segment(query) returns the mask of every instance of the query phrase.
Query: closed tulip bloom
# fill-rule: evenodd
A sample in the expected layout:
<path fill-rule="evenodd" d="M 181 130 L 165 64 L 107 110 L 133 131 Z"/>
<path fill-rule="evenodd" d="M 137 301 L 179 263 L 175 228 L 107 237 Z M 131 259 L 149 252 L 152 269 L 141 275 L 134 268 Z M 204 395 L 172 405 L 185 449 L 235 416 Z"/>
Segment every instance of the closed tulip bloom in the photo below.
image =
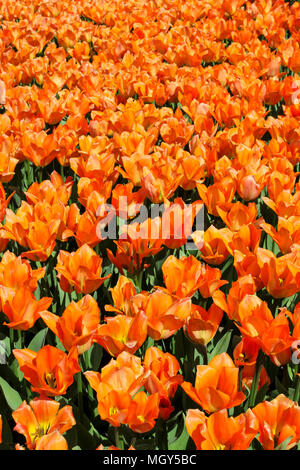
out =
<path fill-rule="evenodd" d="M 183 382 L 181 386 L 188 395 L 208 413 L 213 413 L 224 408 L 228 409 L 238 405 L 244 401 L 245 397 L 243 393 L 238 391 L 238 375 L 239 369 L 234 364 L 230 357 L 226 352 L 216 356 L 210 361 L 208 365 L 198 365 L 197 368 L 195 387 L 189 382 Z"/>

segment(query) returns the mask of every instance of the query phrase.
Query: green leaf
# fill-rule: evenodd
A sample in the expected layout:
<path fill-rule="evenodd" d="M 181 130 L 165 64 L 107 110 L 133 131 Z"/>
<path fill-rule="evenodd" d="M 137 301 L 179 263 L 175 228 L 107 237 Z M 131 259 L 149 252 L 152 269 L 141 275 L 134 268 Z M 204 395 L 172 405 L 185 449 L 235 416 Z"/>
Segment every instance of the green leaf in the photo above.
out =
<path fill-rule="evenodd" d="M 79 422 L 78 421 L 76 425 L 78 437 L 78 445 L 84 450 L 95 450 L 97 446 L 98 442 L 95 439 L 83 425 Z"/>
<path fill-rule="evenodd" d="M 263 401 L 265 399 L 267 391 L 269 387 L 269 385 L 270 384 L 266 383 L 261 387 L 260 387 L 257 393 L 256 398 L 256 402 L 259 403 Z"/>
<path fill-rule="evenodd" d="M 177 424 L 173 427 L 171 431 L 168 432 L 168 437 L 169 447 L 168 445 L 169 450 L 185 450 L 186 448 L 187 443 L 189 439 L 189 436 L 185 427 L 184 415 L 182 415 L 177 422 Z"/>
<path fill-rule="evenodd" d="M 48 326 L 37 333 L 31 341 L 28 346 L 28 348 L 36 352 L 38 352 L 45 344 L 45 340 L 48 330 Z"/>
<path fill-rule="evenodd" d="M 5 399 L 8 405 L 11 409 L 11 410 L 15 410 L 21 405 L 22 401 L 22 400 L 18 392 L 11 387 L 1 376 L 0 378 L 0 386 L 2 390 Z"/>
<path fill-rule="evenodd" d="M 91 365 L 92 370 L 94 371 L 98 371 L 99 369 L 103 354 L 103 347 L 96 343 L 95 342 L 88 352 L 90 353 L 89 357 L 89 361 Z"/>
<path fill-rule="evenodd" d="M 279 381 L 278 377 L 275 377 L 275 386 L 278 392 L 281 393 L 286 394 L 284 395 L 288 396 L 288 392 L 287 388 L 283 386 L 283 384 Z"/>
<path fill-rule="evenodd" d="M 229 330 L 223 335 L 214 348 L 209 354 L 209 359 L 211 359 L 217 355 L 221 354 L 222 353 L 227 352 L 233 330 Z"/>
<path fill-rule="evenodd" d="M 287 450 L 287 448 L 289 444 L 292 439 L 293 436 L 290 436 L 288 437 L 276 447 L 275 446 L 274 450 Z"/>

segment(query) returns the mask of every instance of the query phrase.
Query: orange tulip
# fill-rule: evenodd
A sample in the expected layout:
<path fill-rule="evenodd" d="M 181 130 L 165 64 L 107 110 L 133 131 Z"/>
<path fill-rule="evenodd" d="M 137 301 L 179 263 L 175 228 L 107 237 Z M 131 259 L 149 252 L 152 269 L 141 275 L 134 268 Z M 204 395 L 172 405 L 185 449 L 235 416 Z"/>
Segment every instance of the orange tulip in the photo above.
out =
<path fill-rule="evenodd" d="M 194 342 L 206 346 L 212 339 L 215 335 L 218 329 L 222 319 L 223 313 L 221 309 L 217 305 L 213 303 L 210 308 L 206 310 L 200 306 L 192 305 L 192 312 L 190 316 L 186 319 L 186 331 L 189 338 Z"/>
<path fill-rule="evenodd" d="M 300 280 L 299 276 L 300 268 L 300 260 L 298 246 L 297 244 L 294 250 L 287 254 L 279 258 L 277 258 L 271 251 L 261 248 L 257 248 L 257 261 L 261 271 L 261 280 L 268 291 L 273 297 L 278 298 L 288 297 L 295 294 L 299 291 Z"/>
<path fill-rule="evenodd" d="M 58 238 L 58 232 L 60 221 L 58 220 L 52 220 L 49 224 L 38 220 L 30 224 L 28 233 L 27 238 L 27 242 L 29 249 L 29 251 L 22 253 L 21 257 L 25 257 L 35 261 L 46 261 L 54 250 L 56 243 L 56 238 Z"/>
<path fill-rule="evenodd" d="M 50 176 L 50 180 L 45 180 L 40 183 L 34 182 L 28 189 L 25 193 L 28 202 L 34 205 L 41 201 L 46 201 L 52 204 L 60 200 L 63 204 L 67 204 L 72 192 L 73 181 L 71 177 L 66 178 L 65 182 L 63 182 L 62 177 L 55 171 L 53 171 Z"/>
<path fill-rule="evenodd" d="M 290 252 L 293 244 L 300 244 L 300 221 L 299 217 L 292 216 L 288 219 L 281 217 L 278 218 L 278 223 L 277 230 L 271 225 L 266 223 L 262 223 L 261 226 L 265 232 L 271 236 L 271 237 L 276 243 L 283 254 L 286 254 Z"/>
<path fill-rule="evenodd" d="M 113 299 L 114 306 L 109 305 L 105 305 L 105 311 L 113 311 L 121 314 L 130 315 L 130 304 L 129 302 L 130 298 L 136 295 L 136 290 L 134 285 L 130 279 L 122 275 L 120 275 L 117 283 L 114 288 L 109 288 Z"/>
<path fill-rule="evenodd" d="M 123 274 L 123 268 L 127 269 L 128 273 L 133 274 L 140 272 L 144 268 L 150 266 L 145 264 L 145 258 L 155 255 L 163 249 L 163 241 L 161 237 L 161 219 L 157 217 L 153 219 L 148 219 L 140 224 L 136 223 L 124 226 L 122 226 L 122 232 L 118 241 L 116 242 L 117 248 L 116 256 L 114 256 L 111 250 L 107 249 L 107 254 L 110 261 L 116 265 L 121 274 Z"/>
<path fill-rule="evenodd" d="M 58 255 L 56 268 L 61 287 L 64 291 L 69 292 L 75 289 L 77 293 L 89 294 L 99 288 L 102 283 L 112 275 L 108 275 L 102 278 L 101 273 L 102 258 L 101 258 L 86 244 L 79 248 L 76 252 L 69 253 L 61 250 Z"/>
<path fill-rule="evenodd" d="M 62 316 L 58 316 L 48 312 L 42 312 L 40 315 L 43 320 L 46 324 L 55 334 L 59 338 L 66 350 L 70 351 L 73 346 L 77 346 L 78 354 L 81 354 L 90 348 L 99 323 L 100 323 L 100 311 L 97 303 L 91 295 L 87 295 L 77 302 L 72 301 L 63 312 Z"/>
<path fill-rule="evenodd" d="M 14 349 L 13 353 L 19 364 L 20 369 L 24 374 L 25 379 L 31 383 L 31 390 L 41 395 L 54 396 L 66 394 L 67 389 L 73 382 L 73 375 L 81 370 L 78 363 L 78 354 L 76 346 L 70 350 L 68 355 L 62 351 L 50 345 L 46 345 L 37 352 L 37 353 L 29 349 Z"/>
<path fill-rule="evenodd" d="M 171 255 L 165 261 L 162 266 L 163 275 L 165 284 L 169 293 L 180 298 L 189 297 L 193 296 L 198 289 L 204 298 L 212 297 L 210 296 L 223 285 L 228 283 L 226 281 L 221 279 L 221 272 L 219 269 L 206 266 L 199 261 L 192 255 L 178 259 Z"/>
<path fill-rule="evenodd" d="M 247 206 L 239 202 L 234 203 L 230 203 L 220 204 L 217 208 L 218 215 L 219 215 L 227 226 L 231 231 L 239 231 L 244 225 L 248 225 L 256 221 L 257 213 L 257 208 L 255 203 L 249 203 Z"/>
<path fill-rule="evenodd" d="M 159 289 L 158 289 L 151 293 L 148 297 L 145 308 L 145 313 L 147 317 L 148 331 L 148 335 L 152 337 L 154 340 L 165 339 L 170 337 L 184 325 L 186 318 L 191 314 L 191 301 L 189 298 L 177 299 L 165 292 Z"/>
<path fill-rule="evenodd" d="M 223 178 L 222 181 L 214 183 L 214 184 L 208 187 L 203 184 L 197 184 L 197 188 L 199 196 L 204 203 L 209 213 L 215 216 L 219 216 L 218 209 L 219 205 L 227 202 L 231 202 L 234 196 L 236 188 L 235 182 L 230 178 Z"/>
<path fill-rule="evenodd" d="M 161 217 L 162 237 L 164 240 L 164 245 L 172 249 L 178 248 L 185 244 L 192 231 L 192 227 L 196 216 L 199 211 L 203 206 L 203 202 L 196 201 L 187 206 L 181 198 L 176 198 L 173 203 L 166 207 Z"/>
<path fill-rule="evenodd" d="M 261 338 L 262 344 L 262 349 L 270 358 L 275 365 L 281 366 L 290 362 L 291 358 L 291 347 L 294 340 L 290 333 L 290 328 L 288 319 L 284 311 L 281 311 L 271 323 L 269 327 L 263 334 Z"/>
<path fill-rule="evenodd" d="M 226 352 L 216 356 L 210 361 L 208 365 L 197 365 L 195 388 L 188 382 L 183 382 L 181 386 L 188 395 L 208 413 L 213 413 L 224 408 L 230 408 L 239 405 L 244 401 L 245 397 L 243 393 L 238 391 L 238 369 L 234 364 L 230 357 Z"/>
<path fill-rule="evenodd" d="M 300 408 L 297 403 L 292 401 L 284 395 L 280 394 L 274 399 L 270 401 L 265 401 L 255 406 L 252 410 L 258 421 L 259 427 L 259 440 L 265 450 L 273 450 L 278 445 L 279 445 L 289 437 L 291 438 L 286 448 L 287 450 L 292 448 L 300 440 Z"/>
<path fill-rule="evenodd" d="M 267 331 L 271 324 L 273 320 L 273 316 L 268 306 L 267 302 L 262 301 L 260 298 L 255 295 L 246 294 L 240 302 L 238 309 L 237 316 L 237 320 L 240 325 L 239 328 L 243 335 L 252 337 L 260 340 L 263 333 Z"/>
<path fill-rule="evenodd" d="M 146 395 L 143 391 L 138 392 L 139 389 L 144 386 L 150 373 L 147 369 L 143 367 L 139 358 L 124 351 L 118 355 L 116 360 L 112 359 L 107 365 L 102 368 L 100 373 L 89 371 L 84 373 L 91 386 L 97 393 L 99 415 L 103 420 L 107 420 L 112 426 L 117 427 L 123 424 L 128 424 L 131 429 L 137 432 L 146 432 L 153 428 L 159 413 L 159 394 Z"/>
<path fill-rule="evenodd" d="M 199 250 L 200 257 L 208 264 L 217 265 L 222 264 L 226 260 L 229 255 L 228 245 L 232 238 L 232 233 L 228 228 L 217 229 L 212 225 L 205 231 L 197 231 L 193 232 L 191 236 L 195 244 Z"/>
<path fill-rule="evenodd" d="M 145 190 L 141 189 L 135 192 L 132 191 L 134 187 L 133 183 L 129 183 L 124 185 L 120 184 L 116 185 L 112 192 L 112 204 L 114 207 L 118 216 L 121 218 L 126 220 L 134 217 L 138 214 L 146 196 L 144 191 Z"/>
<path fill-rule="evenodd" d="M 174 159 L 166 158 L 165 161 L 161 162 L 157 165 L 153 164 L 152 168 L 150 169 L 146 167 L 143 168 L 143 174 L 141 181 L 142 188 L 149 199 L 155 204 L 159 204 L 170 198 L 174 193 L 180 184 L 183 176 L 180 173 L 180 163 Z"/>
<path fill-rule="evenodd" d="M 144 391 L 140 391 L 132 399 L 129 407 L 126 421 L 132 431 L 139 433 L 144 433 L 150 431 L 155 426 L 156 422 L 155 420 L 159 417 L 159 394 L 157 393 L 148 396 Z"/>
<path fill-rule="evenodd" d="M 141 310 L 136 316 L 132 317 L 126 316 L 121 314 L 114 317 L 105 317 L 106 324 L 99 325 L 93 341 L 96 342 L 106 349 L 112 356 L 116 356 L 124 351 L 134 354 L 141 346 L 147 338 L 147 317 Z"/>
<path fill-rule="evenodd" d="M 195 409 L 188 409 L 185 423 L 188 433 L 195 443 L 197 450 L 247 450 L 258 431 L 258 422 L 251 410 L 247 410 L 247 412 L 236 417 L 228 417 L 227 409 L 223 409 L 214 413 L 207 418 L 202 411 Z"/>
<path fill-rule="evenodd" d="M 37 301 L 31 291 L 27 288 L 22 287 L 11 295 L 8 296 L 2 295 L 2 309 L 4 313 L 9 319 L 9 323 L 3 323 L 10 328 L 21 330 L 27 330 L 33 326 L 42 313 L 46 313 L 48 308 L 52 302 L 52 298 L 44 297 Z"/>
<path fill-rule="evenodd" d="M 76 424 L 73 414 L 71 406 L 65 406 L 60 409 L 60 404 L 53 400 L 45 398 L 36 398 L 30 402 L 29 406 L 25 401 L 11 414 L 16 423 L 14 431 L 24 435 L 26 442 L 26 446 L 28 450 L 49 450 L 68 449 L 67 444 L 62 435 Z"/>
<path fill-rule="evenodd" d="M 12 289 L 17 290 L 23 287 L 30 289 L 32 292 L 36 290 L 38 281 L 44 276 L 45 272 L 45 268 L 40 268 L 33 270 L 30 265 L 29 261 L 25 260 L 19 256 L 19 257 L 7 250 L 3 255 L 0 264 L 0 285 Z"/>
<path fill-rule="evenodd" d="M 143 366 L 152 371 L 145 385 L 146 390 L 151 394 L 155 393 L 159 393 L 159 417 L 166 420 L 174 409 L 171 405 L 170 399 L 174 396 L 178 386 L 182 383 L 182 375 L 178 374 L 180 368 L 180 364 L 174 356 L 168 353 L 166 353 L 155 347 L 151 347 L 146 350 Z"/>
<path fill-rule="evenodd" d="M 221 290 L 214 292 L 213 297 L 214 303 L 227 313 L 228 317 L 233 320 L 238 320 L 238 313 L 239 305 L 242 299 L 248 294 L 255 294 L 256 290 L 256 284 L 253 277 L 249 273 L 249 275 L 239 277 L 238 280 L 233 282 L 226 299 L 224 294 Z"/>
<path fill-rule="evenodd" d="M 244 336 L 234 349 L 233 354 L 234 361 L 236 366 L 251 366 L 255 365 L 259 350 L 260 350 L 260 342 L 255 338 L 248 336 Z"/>

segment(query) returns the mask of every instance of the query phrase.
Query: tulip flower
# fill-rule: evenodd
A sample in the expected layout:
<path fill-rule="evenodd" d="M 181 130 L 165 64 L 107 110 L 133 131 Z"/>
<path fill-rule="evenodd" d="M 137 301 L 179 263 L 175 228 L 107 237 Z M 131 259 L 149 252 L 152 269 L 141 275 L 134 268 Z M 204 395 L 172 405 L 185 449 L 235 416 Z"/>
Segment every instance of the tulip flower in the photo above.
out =
<path fill-rule="evenodd" d="M 216 229 L 212 224 L 205 232 L 201 231 L 197 231 L 193 232 L 191 236 L 198 249 L 199 249 L 201 258 L 208 264 L 217 265 L 222 264 L 226 260 L 229 255 L 228 245 L 232 238 L 232 233 L 228 228 Z"/>
<path fill-rule="evenodd" d="M 3 255 L 0 264 L 0 285 L 17 290 L 23 287 L 29 288 L 32 292 L 36 290 L 38 281 L 44 276 L 45 272 L 45 268 L 32 269 L 30 265 L 29 261 L 17 256 L 11 252 L 7 250 Z"/>
<path fill-rule="evenodd" d="M 221 309 L 217 305 L 213 304 L 207 311 L 200 306 L 192 305 L 192 312 L 190 316 L 186 319 L 186 332 L 189 338 L 194 342 L 206 346 L 212 339 L 215 335 L 218 329 L 222 319 L 223 313 Z"/>
<path fill-rule="evenodd" d="M 4 313 L 9 319 L 9 323 L 4 322 L 4 324 L 11 328 L 19 330 L 27 330 L 31 328 L 42 313 L 47 313 L 47 308 L 51 305 L 53 298 L 44 297 L 37 301 L 31 291 L 27 288 L 22 287 L 11 295 L 6 296 L 2 294 L 2 309 Z"/>
<path fill-rule="evenodd" d="M 245 397 L 243 393 L 238 391 L 238 369 L 234 364 L 230 357 L 226 352 L 216 356 L 210 361 L 208 365 L 198 365 L 197 368 L 195 387 L 189 382 L 183 382 L 181 386 L 186 393 L 208 413 L 213 413 L 224 408 L 230 408 L 239 405 L 244 401 Z"/>
<path fill-rule="evenodd" d="M 101 419 L 106 420 L 115 427 L 119 427 L 122 424 L 126 424 L 137 433 L 150 431 L 154 426 L 159 413 L 159 393 L 154 393 L 148 396 L 144 391 L 137 391 L 144 386 L 151 372 L 143 367 L 139 358 L 124 351 L 118 355 L 116 360 L 112 359 L 109 364 L 103 367 L 100 373 L 89 371 L 84 373 L 91 386 L 97 393 L 98 405 L 98 409 Z"/>
<path fill-rule="evenodd" d="M 237 231 L 241 229 L 245 225 L 256 222 L 257 212 L 256 203 L 250 203 L 246 206 L 239 202 L 236 203 L 226 203 L 218 206 L 217 208 L 218 214 L 222 219 L 227 226 L 231 231 Z"/>
<path fill-rule="evenodd" d="M 143 366 L 151 371 L 149 376 L 145 385 L 146 390 L 151 394 L 155 393 L 159 393 L 159 417 L 166 420 L 174 409 L 171 405 L 171 399 L 174 395 L 178 387 L 182 382 L 183 378 L 178 372 L 180 368 L 180 364 L 174 356 L 168 353 L 166 353 L 155 347 L 151 347 L 146 350 Z"/>
<path fill-rule="evenodd" d="M 96 334 L 94 336 L 94 342 L 96 342 L 106 349 L 112 356 L 116 356 L 124 351 L 134 354 L 141 346 L 147 338 L 147 317 L 141 310 L 136 316 L 132 317 L 120 314 L 114 317 L 106 317 L 105 319 L 106 323 L 98 326 Z"/>
<path fill-rule="evenodd" d="M 221 279 L 221 271 L 217 268 L 212 268 L 201 263 L 192 255 L 178 259 L 171 255 L 166 260 L 162 266 L 162 270 L 165 284 L 169 293 L 180 298 L 192 297 L 198 289 L 204 298 L 210 297 L 213 293 L 223 285 L 228 283 L 226 281 Z"/>
<path fill-rule="evenodd" d="M 204 184 L 197 184 L 197 188 L 199 196 L 204 203 L 209 213 L 215 216 L 219 216 L 218 209 L 219 205 L 227 202 L 231 202 L 234 196 L 236 188 L 236 183 L 230 178 L 224 178 L 222 181 L 215 183 L 207 188 Z"/>
<path fill-rule="evenodd" d="M 286 447 L 287 450 L 291 449 L 300 439 L 300 408 L 297 403 L 294 402 L 281 393 L 274 399 L 270 401 L 265 401 L 255 406 L 252 410 L 258 421 L 259 427 L 259 440 L 265 450 L 274 450 L 274 448 L 284 442 L 288 437 L 290 439 Z"/>
<path fill-rule="evenodd" d="M 79 248 L 76 252 L 69 253 L 65 251 L 61 250 L 58 255 L 56 269 L 57 270 L 61 288 L 65 291 L 70 293 L 74 288 L 77 293 L 81 293 L 88 294 L 97 290 L 104 281 L 110 277 L 110 275 L 101 278 L 101 271 L 102 259 L 86 244 Z"/>
<path fill-rule="evenodd" d="M 29 381 L 31 385 L 31 390 L 38 393 L 42 396 L 56 396 L 65 394 L 69 386 L 73 383 L 74 375 L 81 370 L 78 363 L 78 353 L 76 347 L 72 348 L 68 355 L 62 351 L 50 345 L 46 345 L 37 352 L 27 349 L 14 349 L 13 353 L 19 364 L 20 369 L 24 374 L 25 379 Z"/>
<path fill-rule="evenodd" d="M 136 290 L 134 285 L 130 279 L 125 276 L 120 275 L 117 283 L 114 288 L 109 288 L 113 299 L 114 306 L 109 305 L 105 305 L 105 311 L 113 311 L 121 314 L 130 315 L 129 299 L 136 295 Z"/>
<path fill-rule="evenodd" d="M 261 280 L 268 291 L 273 297 L 278 298 L 289 297 L 299 291 L 299 253 L 298 246 L 295 246 L 295 250 L 279 258 L 277 258 L 271 251 L 261 248 L 257 248 L 257 261 L 261 271 Z"/>
<path fill-rule="evenodd" d="M 25 401 L 11 414 L 16 423 L 14 431 L 24 435 L 26 442 L 26 446 L 28 450 L 65 450 L 68 448 L 66 440 L 62 436 L 64 433 L 76 424 L 73 414 L 71 405 L 65 406 L 61 408 L 59 403 L 53 400 L 45 398 L 34 398 L 28 405 Z"/>
<path fill-rule="evenodd" d="M 78 303 L 72 301 L 63 312 L 62 316 L 55 315 L 50 312 L 42 312 L 40 315 L 43 320 L 46 324 L 55 334 L 60 340 L 67 351 L 70 351 L 73 346 L 77 346 L 78 354 L 81 354 L 87 350 L 88 350 L 91 345 L 99 323 L 100 323 L 100 310 L 94 298 L 89 295 L 87 295 L 77 302 Z"/>
<path fill-rule="evenodd" d="M 165 292 L 159 289 L 158 289 L 151 293 L 148 297 L 145 308 L 145 313 L 147 317 L 148 333 L 152 338 L 156 340 L 169 338 L 171 336 L 183 326 L 186 318 L 191 314 L 191 301 L 189 298 L 177 299 Z"/>
<path fill-rule="evenodd" d="M 207 418 L 202 411 L 195 409 L 189 409 L 186 418 L 186 426 L 188 433 L 195 443 L 197 450 L 247 450 L 258 431 L 258 421 L 250 409 L 243 414 L 233 417 L 228 417 L 227 410 L 223 409 L 212 414 Z"/>
<path fill-rule="evenodd" d="M 114 256 L 111 250 L 107 249 L 107 254 L 110 261 L 116 265 L 122 275 L 124 267 L 130 274 L 135 274 L 141 271 L 143 267 L 147 267 L 150 265 L 145 265 L 145 258 L 155 255 L 163 249 L 163 241 L 161 237 L 161 219 L 157 217 L 153 219 L 148 219 L 140 224 L 136 223 L 128 225 L 122 226 L 122 232 L 119 239 L 116 243 L 117 247 L 116 255 Z"/>

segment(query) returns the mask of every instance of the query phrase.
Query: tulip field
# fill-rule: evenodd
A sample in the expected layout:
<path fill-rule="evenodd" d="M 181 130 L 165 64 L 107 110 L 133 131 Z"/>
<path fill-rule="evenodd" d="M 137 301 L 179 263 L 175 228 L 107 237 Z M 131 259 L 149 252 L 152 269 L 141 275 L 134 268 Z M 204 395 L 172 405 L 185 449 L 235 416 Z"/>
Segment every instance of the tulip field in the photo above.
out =
<path fill-rule="evenodd" d="M 300 1 L 279 0 L 1 0 L 0 5 L 0 450 L 124 450 L 122 451 L 300 450 Z"/>

